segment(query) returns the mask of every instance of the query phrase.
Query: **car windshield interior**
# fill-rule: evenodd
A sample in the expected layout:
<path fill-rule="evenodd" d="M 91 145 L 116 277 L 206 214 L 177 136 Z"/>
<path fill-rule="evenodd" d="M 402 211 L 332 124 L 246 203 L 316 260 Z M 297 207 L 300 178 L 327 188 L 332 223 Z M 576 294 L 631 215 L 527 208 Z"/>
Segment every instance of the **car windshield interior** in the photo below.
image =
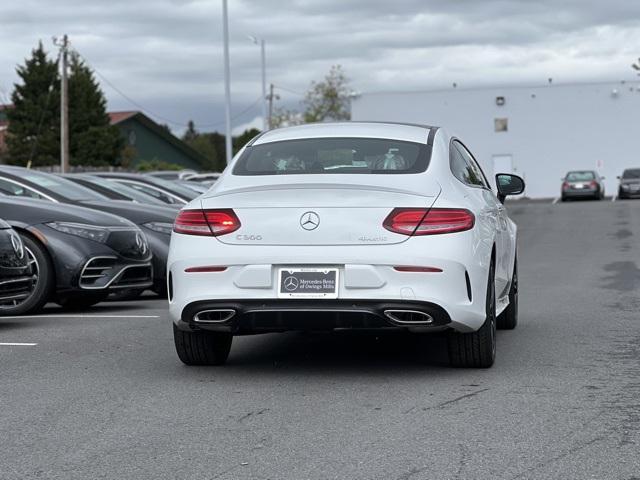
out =
<path fill-rule="evenodd" d="M 589 171 L 584 171 L 586 172 L 569 172 L 567 175 L 566 180 L 569 181 L 587 181 L 594 180 L 594 173 Z"/>
<path fill-rule="evenodd" d="M 628 169 L 623 172 L 622 178 L 627 179 L 640 179 L 640 169 Z"/>
<path fill-rule="evenodd" d="M 387 139 L 361 138 L 315 138 L 266 143 L 248 147 L 238 161 L 233 171 L 234 175 L 271 175 L 294 174 L 382 174 L 417 173 L 426 170 L 428 160 L 425 146 L 417 143 Z"/>

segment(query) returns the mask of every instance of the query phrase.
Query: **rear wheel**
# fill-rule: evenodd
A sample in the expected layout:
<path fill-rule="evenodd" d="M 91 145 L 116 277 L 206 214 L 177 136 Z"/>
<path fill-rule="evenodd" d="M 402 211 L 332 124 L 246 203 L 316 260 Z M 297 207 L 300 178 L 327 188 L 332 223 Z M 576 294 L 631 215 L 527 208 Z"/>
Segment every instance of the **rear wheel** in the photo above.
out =
<path fill-rule="evenodd" d="M 229 333 L 200 331 L 181 331 L 173 324 L 174 341 L 177 354 L 181 361 L 187 365 L 221 365 L 225 363 L 229 354 L 233 336 Z"/>
<path fill-rule="evenodd" d="M 486 300 L 486 319 L 483 325 L 476 332 L 466 333 L 450 332 L 448 336 L 448 349 L 450 362 L 454 367 L 477 368 L 487 368 L 492 366 L 494 362 L 496 352 L 495 275 L 494 261 L 492 259 L 489 271 Z"/>
<path fill-rule="evenodd" d="M 497 328 L 511 330 L 517 326 L 518 318 L 518 281 L 517 256 L 516 256 L 513 273 L 511 286 L 509 292 L 509 304 L 505 310 L 497 317 Z"/>
<path fill-rule="evenodd" d="M 0 312 L 4 315 L 23 315 L 39 311 L 45 304 L 48 300 L 55 286 L 55 274 L 53 264 L 48 253 L 40 243 L 29 236 L 24 234 L 20 234 L 32 273 L 34 277 L 34 283 L 31 292 L 26 298 L 11 303 L 13 304 L 0 305 Z"/>

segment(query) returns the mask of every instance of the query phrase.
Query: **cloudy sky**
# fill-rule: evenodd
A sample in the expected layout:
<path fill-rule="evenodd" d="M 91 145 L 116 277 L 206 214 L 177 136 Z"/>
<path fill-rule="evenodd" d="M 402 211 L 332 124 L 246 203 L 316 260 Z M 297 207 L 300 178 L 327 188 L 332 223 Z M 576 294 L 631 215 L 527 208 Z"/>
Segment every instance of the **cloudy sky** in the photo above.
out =
<path fill-rule="evenodd" d="M 341 64 L 350 78 L 353 91 L 416 90 L 450 87 L 454 81 L 462 88 L 498 84 L 542 84 L 551 76 L 555 82 L 636 79 L 629 65 L 640 56 L 640 1 L 633 0 L 314 0 L 229 0 L 233 123 L 236 128 L 259 122 L 260 75 L 259 48 L 246 37 L 250 34 L 267 39 L 268 81 L 275 84 L 280 98 L 278 105 L 296 108 L 311 80 L 321 79 L 333 64 Z M 221 0 L 0 0 L 0 102 L 6 101 L 16 81 L 15 70 L 39 39 L 53 52 L 52 35 L 69 34 L 73 46 L 99 74 L 111 110 L 143 109 L 146 113 L 180 133 L 191 118 L 201 130 L 223 130 L 223 82 Z"/>

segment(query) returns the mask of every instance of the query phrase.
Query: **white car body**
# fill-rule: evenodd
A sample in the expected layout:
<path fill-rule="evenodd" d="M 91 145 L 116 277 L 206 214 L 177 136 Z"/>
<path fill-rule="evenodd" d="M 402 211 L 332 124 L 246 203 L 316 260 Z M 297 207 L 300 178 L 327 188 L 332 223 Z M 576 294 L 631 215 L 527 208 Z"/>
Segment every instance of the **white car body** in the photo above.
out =
<path fill-rule="evenodd" d="M 490 265 L 495 257 L 495 314 L 500 314 L 508 305 L 516 252 L 516 225 L 510 220 L 493 187 L 471 186 L 454 177 L 450 163 L 450 149 L 456 140 L 441 128 L 400 124 L 356 122 L 306 125 L 269 131 L 256 138 L 245 148 L 298 139 L 362 138 L 385 139 L 421 144 L 431 156 L 424 172 L 401 174 L 339 174 L 236 175 L 233 171 L 245 150 L 241 150 L 213 187 L 182 210 L 232 209 L 242 225 L 235 231 L 221 236 L 201 236 L 173 232 L 168 262 L 170 277 L 170 312 L 177 329 L 184 331 L 226 331 L 239 334 L 273 330 L 306 329 L 305 319 L 311 311 L 326 315 L 326 328 L 384 327 L 423 331 L 476 332 L 487 319 L 487 289 Z M 475 217 L 472 228 L 463 231 L 417 237 L 386 230 L 382 223 L 395 208 L 438 209 L 466 209 Z M 304 267 L 337 269 L 337 292 L 324 298 L 284 299 L 279 271 Z M 376 318 L 374 323 L 341 323 L 339 314 L 356 313 Z M 292 321 L 277 323 L 278 310 L 297 315 Z M 406 314 L 394 314 L 386 311 L 401 310 L 427 313 L 430 317 Z M 259 315 L 271 314 L 271 322 L 262 330 Z M 309 230 L 302 227 L 311 212 L 316 228 Z M 221 314 L 197 317 L 198 312 L 219 309 Z M 206 271 L 206 267 L 222 267 L 216 271 Z M 322 327 L 322 320 L 311 325 Z"/>

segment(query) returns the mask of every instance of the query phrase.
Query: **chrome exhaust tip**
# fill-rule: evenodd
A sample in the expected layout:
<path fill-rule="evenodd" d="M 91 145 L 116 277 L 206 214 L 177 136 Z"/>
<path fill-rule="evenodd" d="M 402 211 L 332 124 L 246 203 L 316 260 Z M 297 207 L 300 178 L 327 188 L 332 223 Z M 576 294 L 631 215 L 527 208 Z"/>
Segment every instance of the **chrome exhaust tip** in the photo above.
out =
<path fill-rule="evenodd" d="M 224 323 L 231 319 L 234 315 L 235 317 L 236 311 L 232 309 L 214 309 L 210 310 L 204 310 L 197 313 L 193 316 L 193 321 L 197 323 L 205 323 L 209 324 Z"/>
<path fill-rule="evenodd" d="M 429 315 L 423 312 L 412 310 L 390 310 L 384 310 L 384 315 L 395 324 L 400 325 L 429 325 L 433 323 L 434 319 Z"/>

